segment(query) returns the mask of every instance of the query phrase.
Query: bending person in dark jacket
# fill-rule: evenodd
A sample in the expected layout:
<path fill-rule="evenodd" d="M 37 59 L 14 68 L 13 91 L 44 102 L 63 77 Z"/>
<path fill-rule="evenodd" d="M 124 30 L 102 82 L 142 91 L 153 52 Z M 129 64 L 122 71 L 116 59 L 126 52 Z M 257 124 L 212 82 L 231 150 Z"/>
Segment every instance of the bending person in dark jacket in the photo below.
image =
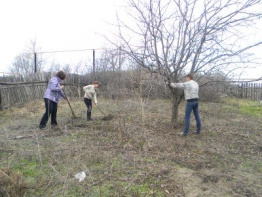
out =
<path fill-rule="evenodd" d="M 45 109 L 46 110 L 40 122 L 39 127 L 41 129 L 45 128 L 48 121 L 50 114 L 51 116 L 51 124 L 52 126 L 56 126 L 57 124 L 56 115 L 57 117 L 57 104 L 59 100 L 61 97 L 65 99 L 67 99 L 64 94 L 62 90 L 65 87 L 60 85 L 60 81 L 65 79 L 66 78 L 66 74 L 62 71 L 59 71 L 56 75 L 56 76 L 50 79 L 49 83 L 44 95 Z"/>

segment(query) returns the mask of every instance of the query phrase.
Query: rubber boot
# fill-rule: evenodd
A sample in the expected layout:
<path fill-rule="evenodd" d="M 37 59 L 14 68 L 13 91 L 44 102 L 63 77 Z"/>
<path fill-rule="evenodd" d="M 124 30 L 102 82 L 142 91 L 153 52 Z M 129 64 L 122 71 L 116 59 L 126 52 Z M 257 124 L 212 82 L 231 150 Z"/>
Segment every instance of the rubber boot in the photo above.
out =
<path fill-rule="evenodd" d="M 91 112 L 88 111 L 87 114 L 87 121 L 93 120 L 91 118 Z"/>

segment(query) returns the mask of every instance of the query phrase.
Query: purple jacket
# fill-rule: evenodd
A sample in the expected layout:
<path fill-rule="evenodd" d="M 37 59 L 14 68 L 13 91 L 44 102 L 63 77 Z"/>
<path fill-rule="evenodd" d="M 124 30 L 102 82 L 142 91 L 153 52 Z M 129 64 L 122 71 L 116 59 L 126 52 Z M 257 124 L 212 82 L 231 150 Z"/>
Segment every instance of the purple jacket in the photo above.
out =
<path fill-rule="evenodd" d="M 44 98 L 46 98 L 57 103 L 62 96 L 65 100 L 65 96 L 63 92 L 60 88 L 60 81 L 61 81 L 59 77 L 56 76 L 50 79 L 50 80 L 47 88 L 44 95 Z"/>

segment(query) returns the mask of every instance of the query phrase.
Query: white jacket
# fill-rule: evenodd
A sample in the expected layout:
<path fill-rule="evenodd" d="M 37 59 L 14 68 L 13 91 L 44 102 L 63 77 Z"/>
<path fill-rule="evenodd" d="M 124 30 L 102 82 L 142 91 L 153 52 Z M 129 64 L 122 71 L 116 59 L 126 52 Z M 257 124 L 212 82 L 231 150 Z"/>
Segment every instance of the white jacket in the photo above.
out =
<path fill-rule="evenodd" d="M 199 89 L 199 87 L 197 82 L 193 80 L 189 80 L 191 81 L 188 81 L 184 83 L 170 83 L 170 86 L 173 88 L 183 88 L 184 90 L 185 98 L 186 100 L 193 99 L 198 99 L 199 97 L 199 93 L 198 95 Z"/>
<path fill-rule="evenodd" d="M 88 86 L 84 86 L 83 89 L 85 93 L 84 98 L 92 99 L 95 103 L 97 103 L 97 99 L 96 92 L 94 85 L 86 85 Z"/>

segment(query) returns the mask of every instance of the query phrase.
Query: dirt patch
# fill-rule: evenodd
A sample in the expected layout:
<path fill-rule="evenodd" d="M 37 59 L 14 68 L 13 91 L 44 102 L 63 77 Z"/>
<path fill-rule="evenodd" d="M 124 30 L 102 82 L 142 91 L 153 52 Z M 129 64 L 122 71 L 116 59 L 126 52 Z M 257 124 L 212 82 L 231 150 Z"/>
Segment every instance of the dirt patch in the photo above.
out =
<path fill-rule="evenodd" d="M 248 184 L 244 183 L 238 182 L 240 183 L 235 183 L 233 187 L 233 190 L 237 193 L 241 194 L 242 196 L 249 197 L 258 197 L 258 195 L 254 192 L 250 190 L 250 189 L 245 186 Z"/>
<path fill-rule="evenodd" d="M 210 176 L 205 176 L 203 179 L 203 183 L 211 182 L 216 183 L 218 182 L 219 178 L 217 176 L 213 176 L 209 175 Z"/>
<path fill-rule="evenodd" d="M 8 169 L 0 169 L 0 196 L 3 197 L 20 197 L 24 195 L 27 188 L 27 184 L 26 183 L 22 178 L 20 174 L 15 172 L 10 168 Z"/>

